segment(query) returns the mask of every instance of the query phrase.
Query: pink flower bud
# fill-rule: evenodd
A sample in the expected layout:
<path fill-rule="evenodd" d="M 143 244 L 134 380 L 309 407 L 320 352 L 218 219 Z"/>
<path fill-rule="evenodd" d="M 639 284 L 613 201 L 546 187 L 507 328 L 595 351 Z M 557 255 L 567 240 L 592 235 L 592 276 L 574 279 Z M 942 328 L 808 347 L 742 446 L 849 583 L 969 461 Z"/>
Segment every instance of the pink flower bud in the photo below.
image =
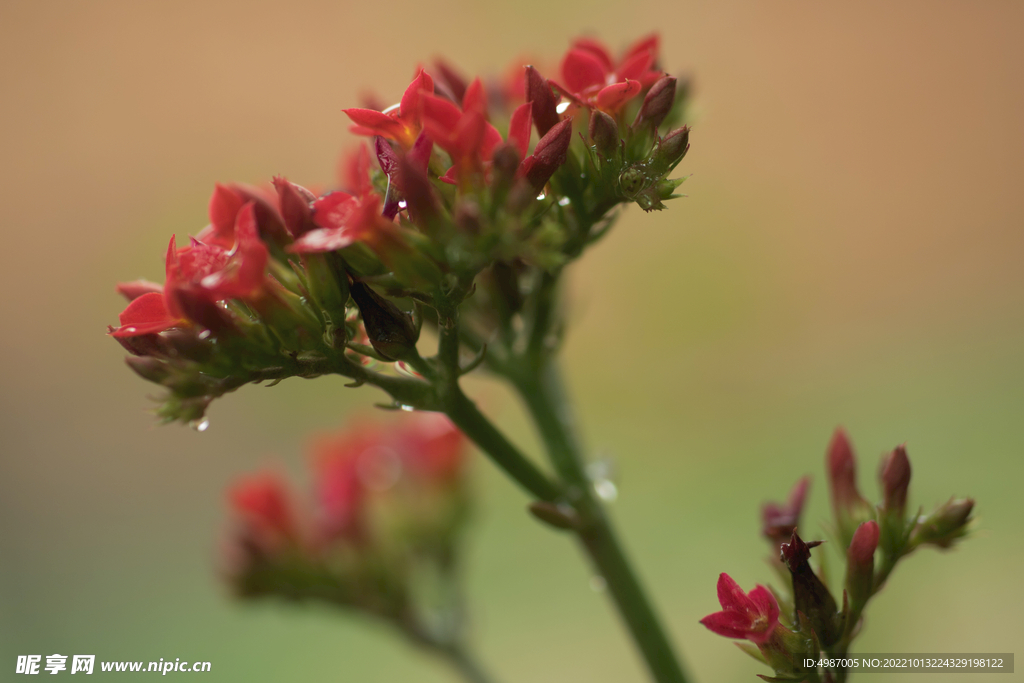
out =
<path fill-rule="evenodd" d="M 572 138 L 572 120 L 568 119 L 553 126 L 541 139 L 537 144 L 531 157 L 532 161 L 526 172 L 526 178 L 535 190 L 541 191 L 551 177 L 566 160 L 569 146 Z"/>
<path fill-rule="evenodd" d="M 557 101 L 548 82 L 539 73 L 533 66 L 526 66 L 526 88 L 527 100 L 532 103 L 532 116 L 538 132 L 541 137 L 545 136 L 560 120 L 556 107 Z"/>
<path fill-rule="evenodd" d="M 589 137 L 599 152 L 608 156 L 615 152 L 620 143 L 618 128 L 614 118 L 602 111 L 596 109 L 591 112 L 591 116 L 588 128 Z"/>
<path fill-rule="evenodd" d="M 904 446 L 900 445 L 883 459 L 880 476 L 884 499 L 884 510 L 894 512 L 902 517 L 905 511 L 908 489 L 911 477 L 911 465 Z"/>
<path fill-rule="evenodd" d="M 763 505 L 762 510 L 762 534 L 775 544 L 776 551 L 782 543 L 790 539 L 799 522 L 810 481 L 810 477 L 804 477 L 795 484 L 786 503 L 780 504 L 771 502 Z"/>
<path fill-rule="evenodd" d="M 860 525 L 855 532 L 847 553 L 847 571 L 846 582 L 849 598 L 854 610 L 858 611 L 871 596 L 873 589 L 874 554 L 879 542 L 880 527 L 873 519 Z"/>
<path fill-rule="evenodd" d="M 675 102 L 676 86 L 676 79 L 670 76 L 666 76 L 657 81 L 648 92 L 634 122 L 632 127 L 636 129 L 642 126 L 649 126 L 656 129 L 670 112 Z"/>
<path fill-rule="evenodd" d="M 840 533 L 844 544 L 848 544 L 855 526 L 871 517 L 871 507 L 859 493 L 856 483 L 856 461 L 853 450 L 846 433 L 842 428 L 837 428 L 828 448 L 827 463 L 832 503 Z"/>

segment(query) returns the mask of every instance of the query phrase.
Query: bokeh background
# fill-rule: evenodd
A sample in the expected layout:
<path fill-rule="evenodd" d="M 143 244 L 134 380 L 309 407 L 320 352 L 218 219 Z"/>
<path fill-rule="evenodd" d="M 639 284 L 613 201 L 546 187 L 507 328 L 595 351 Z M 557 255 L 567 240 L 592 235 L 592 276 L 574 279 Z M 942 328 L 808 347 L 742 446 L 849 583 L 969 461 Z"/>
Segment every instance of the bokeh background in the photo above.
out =
<path fill-rule="evenodd" d="M 827 515 L 822 455 L 833 427 L 846 425 L 862 458 L 861 486 L 873 495 L 878 455 L 905 441 L 914 464 L 912 502 L 930 507 L 952 494 L 977 496 L 981 532 L 954 553 L 920 552 L 901 566 L 870 611 L 862 652 L 1009 652 L 1023 642 L 1024 482 L 1024 199 L 1024 5 L 1010 1 L 960 2 L 517 2 L 66 2 L 5 0 L 0 9 L 0 189 L 4 249 L 0 293 L 0 679 L 9 680 L 17 654 L 93 653 L 101 660 L 211 660 L 210 681 L 447 681 L 451 674 L 377 625 L 325 610 L 231 601 L 215 574 L 225 486 L 238 474 L 272 462 L 301 474 L 306 434 L 334 427 L 381 398 L 373 389 L 344 390 L 340 378 L 244 389 L 213 406 L 207 433 L 157 425 L 147 410 L 152 389 L 123 366 L 121 348 L 103 334 L 122 307 L 113 282 L 144 276 L 159 279 L 167 236 L 198 231 L 214 181 L 263 182 L 279 172 L 304 185 L 331 181 L 338 151 L 352 140 L 341 111 L 369 90 L 396 101 L 416 65 L 441 53 L 470 73 L 498 72 L 522 54 L 554 62 L 574 35 L 587 31 L 619 47 L 654 28 L 663 34 L 663 65 L 695 79 L 693 147 L 681 167 L 689 197 L 652 216 L 630 208 L 612 234 L 575 268 L 565 360 L 590 448 L 617 461 L 621 494 L 613 514 L 689 668 L 703 681 L 750 680 L 764 670 L 696 622 L 716 608 L 717 573 L 728 570 L 744 586 L 771 580 L 757 519 L 760 502 L 783 497 L 798 475 L 815 475 L 805 526 L 815 528 Z M 476 643 L 501 681 L 642 681 L 645 673 L 604 597 L 593 592 L 577 548 L 527 517 L 524 497 L 480 456 L 474 456 L 478 516 L 467 547 Z M 470 388 L 524 447 L 535 446 L 519 407 L 501 388 L 481 380 Z"/>

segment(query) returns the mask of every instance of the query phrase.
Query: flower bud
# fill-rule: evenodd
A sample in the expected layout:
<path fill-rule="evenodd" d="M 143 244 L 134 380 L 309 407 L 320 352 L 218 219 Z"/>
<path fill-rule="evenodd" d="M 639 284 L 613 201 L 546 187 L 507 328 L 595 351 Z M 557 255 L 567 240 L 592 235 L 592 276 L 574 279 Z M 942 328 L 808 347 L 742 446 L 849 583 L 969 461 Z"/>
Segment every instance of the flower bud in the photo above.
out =
<path fill-rule="evenodd" d="M 781 559 L 791 573 L 795 607 L 796 611 L 805 615 L 808 619 L 822 646 L 828 647 L 837 641 L 841 634 L 841 624 L 835 600 L 825 585 L 816 575 L 809 564 L 810 549 L 820 544 L 820 541 L 805 543 L 794 530 L 790 542 L 781 545 Z"/>
<path fill-rule="evenodd" d="M 771 541 L 776 551 L 780 548 L 781 544 L 791 538 L 793 533 L 798 525 L 810 482 L 810 477 L 803 477 L 793 486 L 786 504 L 767 503 L 762 506 L 762 533 L 764 537 Z"/>
<path fill-rule="evenodd" d="M 116 287 L 116 291 L 123 296 L 130 302 L 143 295 L 152 292 L 161 293 L 163 290 L 163 285 L 145 280 L 141 279 L 134 281 L 121 283 L 117 283 Z"/>
<path fill-rule="evenodd" d="M 526 178 L 534 189 L 539 193 L 551 177 L 566 160 L 572 137 L 572 119 L 567 119 L 554 126 L 543 136 L 534 149 L 533 162 L 526 174 Z"/>
<path fill-rule="evenodd" d="M 911 477 L 911 466 L 904 446 L 900 445 L 883 459 L 880 475 L 884 499 L 883 506 L 884 511 L 893 513 L 902 518 L 905 512 L 907 493 Z"/>
<path fill-rule="evenodd" d="M 170 369 L 167 363 L 149 356 L 128 356 L 124 360 L 134 372 L 144 379 L 157 384 L 162 384 L 170 377 L 171 373 Z"/>
<path fill-rule="evenodd" d="M 856 484 L 856 460 L 846 432 L 839 427 L 835 432 L 828 448 L 827 465 L 833 508 L 841 541 L 845 545 L 849 545 L 854 529 L 872 516 L 871 506 L 859 493 Z"/>
<path fill-rule="evenodd" d="M 372 346 L 380 355 L 389 360 L 400 360 L 415 353 L 419 332 L 411 317 L 392 303 L 361 282 L 355 281 L 349 289 L 360 311 L 366 332 Z"/>
<path fill-rule="evenodd" d="M 607 157 L 615 153 L 620 143 L 618 128 L 614 118 L 600 110 L 594 109 L 591 114 L 588 130 L 588 135 L 599 152 Z"/>
<path fill-rule="evenodd" d="M 309 190 L 290 182 L 282 176 L 276 176 L 273 181 L 274 186 L 277 191 L 283 220 L 288 231 L 294 238 L 298 238 L 310 231 L 319 228 L 312 220 L 311 204 L 317 199 Z"/>
<path fill-rule="evenodd" d="M 684 126 L 670 132 L 665 136 L 660 138 L 648 158 L 648 172 L 655 177 L 661 177 L 672 171 L 685 155 L 689 148 L 689 127 Z"/>
<path fill-rule="evenodd" d="M 878 546 L 880 530 L 878 524 L 872 520 L 860 525 L 855 532 L 847 553 L 847 566 L 846 585 L 853 614 L 857 614 L 870 597 L 873 591 L 874 553 Z"/>
<path fill-rule="evenodd" d="M 670 112 L 675 102 L 676 86 L 676 78 L 666 75 L 655 83 L 648 92 L 633 124 L 633 129 L 637 129 L 643 126 L 658 127 Z"/>
<path fill-rule="evenodd" d="M 960 499 L 951 499 L 932 513 L 919 519 L 911 537 L 911 545 L 931 544 L 941 548 L 948 548 L 958 539 L 966 535 L 971 520 L 970 516 L 975 502 L 972 498 Z"/>
<path fill-rule="evenodd" d="M 539 136 L 543 137 L 555 126 L 559 123 L 560 118 L 557 112 L 557 102 L 549 84 L 533 66 L 526 66 L 526 92 L 527 100 L 533 104 L 532 115 Z"/>

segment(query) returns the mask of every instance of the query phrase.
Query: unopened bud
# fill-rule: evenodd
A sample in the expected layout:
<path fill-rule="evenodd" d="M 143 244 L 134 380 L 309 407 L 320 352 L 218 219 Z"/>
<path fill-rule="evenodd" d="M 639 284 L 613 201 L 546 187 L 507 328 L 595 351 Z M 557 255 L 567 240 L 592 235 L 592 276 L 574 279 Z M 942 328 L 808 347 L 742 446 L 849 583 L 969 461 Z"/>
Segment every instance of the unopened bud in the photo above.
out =
<path fill-rule="evenodd" d="M 648 92 L 632 126 L 635 130 L 645 125 L 656 129 L 670 112 L 675 102 L 676 86 L 676 79 L 670 76 L 666 76 L 656 82 Z"/>
<path fill-rule="evenodd" d="M 116 286 L 116 291 L 123 296 L 130 302 L 144 294 L 155 292 L 159 293 L 163 291 L 163 285 L 146 280 L 142 279 L 134 281 L 119 283 Z"/>
<path fill-rule="evenodd" d="M 351 285 L 350 292 L 360 311 L 367 335 L 373 347 L 380 355 L 389 360 L 400 360 L 415 353 L 419 332 L 411 317 L 399 309 L 395 304 L 381 296 L 365 284 L 357 281 Z"/>
<path fill-rule="evenodd" d="M 795 607 L 796 611 L 805 615 L 810 622 L 822 646 L 827 647 L 836 642 L 841 635 L 840 620 L 835 600 L 828 589 L 816 575 L 809 564 L 810 550 L 822 542 L 805 543 L 794 530 L 790 542 L 781 545 L 781 559 L 791 573 Z"/>
<path fill-rule="evenodd" d="M 614 154 L 620 143 L 619 131 L 615 119 L 608 114 L 598 109 L 594 109 L 591 114 L 588 130 L 589 137 L 599 152 L 607 156 Z"/>
<path fill-rule="evenodd" d="M 286 228 L 293 237 L 297 238 L 318 227 L 312 220 L 311 204 L 316 198 L 309 190 L 290 182 L 282 176 L 274 177 L 273 183 L 278 194 L 282 217 Z"/>
<path fill-rule="evenodd" d="M 958 539 L 966 535 L 975 501 L 969 497 L 965 499 L 951 499 L 929 515 L 920 519 L 911 536 L 911 545 L 929 544 L 944 548 L 948 548 Z"/>
<path fill-rule="evenodd" d="M 891 512 L 902 518 L 905 512 L 908 489 L 911 477 L 911 466 L 904 446 L 900 445 L 883 459 L 880 475 L 884 499 L 883 510 L 887 512 Z"/>
<path fill-rule="evenodd" d="M 844 545 L 848 545 L 857 526 L 872 516 L 871 506 L 859 493 L 856 483 L 856 460 L 846 432 L 839 427 L 835 432 L 828 448 L 827 463 L 832 503 L 841 540 Z"/>
<path fill-rule="evenodd" d="M 565 163 L 572 136 L 572 119 L 567 119 L 554 126 L 543 136 L 534 149 L 532 165 L 526 173 L 526 178 L 534 189 L 540 192 L 554 173 Z"/>
<path fill-rule="evenodd" d="M 479 204 L 475 201 L 469 198 L 461 200 L 455 210 L 453 220 L 456 226 L 461 232 L 471 235 L 478 235 L 481 230 L 481 212 Z"/>
<path fill-rule="evenodd" d="M 539 136 L 543 137 L 559 122 L 560 118 L 557 112 L 557 102 L 550 86 L 533 66 L 526 66 L 526 92 L 527 100 L 533 103 L 532 116 Z"/>
<path fill-rule="evenodd" d="M 855 532 L 847 553 L 847 569 L 846 584 L 849 598 L 854 610 L 858 612 L 871 596 L 873 588 L 874 554 L 878 546 L 880 531 L 879 526 L 875 521 L 871 520 L 860 525 Z"/>
<path fill-rule="evenodd" d="M 648 169 L 651 174 L 656 177 L 664 176 L 673 170 L 686 154 L 689 148 L 688 138 L 690 130 L 686 125 L 670 132 L 664 137 L 659 139 L 649 157 Z"/>
<path fill-rule="evenodd" d="M 162 384 L 170 377 L 171 373 L 167 363 L 152 357 L 146 356 L 127 356 L 125 361 L 131 369 L 144 379 L 158 384 Z"/>

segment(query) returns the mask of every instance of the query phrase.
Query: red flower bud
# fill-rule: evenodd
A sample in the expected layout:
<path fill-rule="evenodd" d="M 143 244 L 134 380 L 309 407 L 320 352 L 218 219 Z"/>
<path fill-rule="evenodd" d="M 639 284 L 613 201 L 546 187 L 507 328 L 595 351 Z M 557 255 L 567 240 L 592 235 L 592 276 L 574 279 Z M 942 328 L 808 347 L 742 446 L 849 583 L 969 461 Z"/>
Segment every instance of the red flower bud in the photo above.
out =
<path fill-rule="evenodd" d="M 123 296 L 130 302 L 148 293 L 161 293 L 163 290 L 163 285 L 145 280 L 141 279 L 132 282 L 118 283 L 116 286 L 116 291 Z"/>
<path fill-rule="evenodd" d="M 828 449 L 827 462 L 832 504 L 841 538 L 844 544 L 848 544 L 857 525 L 871 517 L 872 513 L 871 507 L 859 493 L 856 483 L 856 460 L 846 432 L 841 428 L 836 429 Z"/>
<path fill-rule="evenodd" d="M 274 186 L 277 191 L 282 217 L 287 230 L 293 237 L 297 238 L 318 227 L 312 220 L 311 204 L 317 199 L 309 190 L 288 181 L 283 177 L 278 176 L 273 179 Z"/>
<path fill-rule="evenodd" d="M 603 111 L 595 109 L 591 113 L 588 129 L 589 137 L 599 152 L 607 156 L 613 155 L 620 143 L 619 131 L 615 119 Z"/>
<path fill-rule="evenodd" d="M 797 482 L 791 492 L 786 504 L 781 504 L 770 502 L 763 505 L 762 510 L 762 534 L 771 541 L 777 550 L 782 543 L 790 539 L 799 522 L 810 481 L 810 477 L 804 477 Z"/>
<path fill-rule="evenodd" d="M 911 466 L 904 446 L 900 445 L 883 459 L 880 475 L 884 499 L 883 510 L 894 512 L 900 517 L 904 516 L 908 489 L 911 477 Z"/>
<path fill-rule="evenodd" d="M 569 146 L 572 138 L 572 121 L 567 119 L 554 126 L 541 139 L 536 145 L 533 155 L 524 161 L 525 170 L 525 176 L 536 191 L 541 191 L 551 177 L 566 160 Z"/>
<path fill-rule="evenodd" d="M 632 126 L 635 130 L 645 125 L 656 129 L 670 112 L 675 102 L 676 86 L 676 78 L 667 76 L 657 81 L 648 92 Z"/>
<path fill-rule="evenodd" d="M 526 66 L 526 93 L 528 102 L 532 103 L 532 116 L 539 136 L 544 137 L 560 120 L 557 110 L 557 101 L 548 82 L 539 73 L 533 66 Z"/>
<path fill-rule="evenodd" d="M 874 554 L 878 546 L 880 533 L 879 525 L 872 519 L 862 524 L 857 528 L 847 552 L 847 570 L 846 583 L 849 599 L 854 611 L 858 612 L 871 596 L 873 590 Z"/>

